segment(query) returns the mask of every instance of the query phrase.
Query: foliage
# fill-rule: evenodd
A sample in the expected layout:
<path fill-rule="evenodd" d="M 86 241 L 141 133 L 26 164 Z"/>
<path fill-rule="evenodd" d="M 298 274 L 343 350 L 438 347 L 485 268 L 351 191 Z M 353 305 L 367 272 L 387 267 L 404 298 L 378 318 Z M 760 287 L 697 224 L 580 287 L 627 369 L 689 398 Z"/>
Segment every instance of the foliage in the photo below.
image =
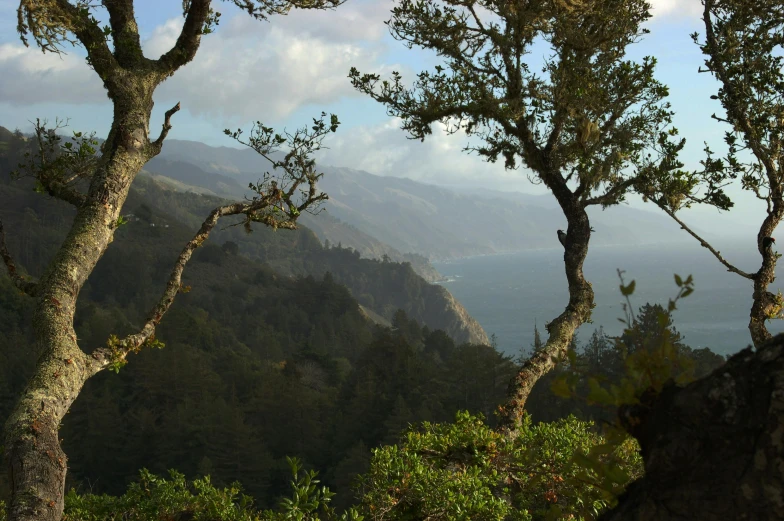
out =
<path fill-rule="evenodd" d="M 359 479 L 362 509 L 372 520 L 417 519 L 448 520 L 520 520 L 545 519 L 553 515 L 566 520 L 570 515 L 580 519 L 594 518 L 600 510 L 612 503 L 616 490 L 603 490 L 603 469 L 584 470 L 572 464 L 572 458 L 603 446 L 604 439 L 594 432 L 590 422 L 583 422 L 571 417 L 552 423 L 533 424 L 527 415 L 516 438 L 507 437 L 491 429 L 480 417 L 460 411 L 454 423 L 433 424 L 426 422 L 404 434 L 399 444 L 375 449 L 370 471 Z M 621 463 L 615 479 L 620 487 L 641 474 L 641 460 L 631 440 L 619 448 L 608 451 L 601 457 L 603 461 L 613 457 Z"/>
<path fill-rule="evenodd" d="M 629 300 L 634 291 L 635 283 L 624 284 L 622 272 L 619 271 L 621 293 L 627 300 L 623 307 L 626 316 L 620 320 L 627 325 L 621 336 L 615 339 L 615 348 L 622 362 L 621 371 L 616 370 L 613 378 L 581 368 L 574 350 L 569 355 L 571 370 L 553 383 L 553 391 L 562 396 L 583 396 L 589 405 L 596 404 L 609 407 L 613 410 L 622 405 L 638 403 L 640 396 L 649 391 L 659 392 L 665 383 L 672 380 L 683 386 L 694 379 L 694 365 L 690 356 L 690 350 L 680 342 L 681 338 L 672 325 L 671 313 L 678 308 L 676 302 L 694 292 L 692 276 L 683 279 L 677 274 L 674 278 L 679 290 L 675 298 L 670 300 L 666 310 L 660 306 L 645 305 L 636 316 Z M 587 386 L 587 393 L 579 393 L 576 388 L 583 381 Z"/>
<path fill-rule="evenodd" d="M 258 519 L 251 509 L 252 501 L 250 497 L 241 494 L 241 488 L 237 482 L 220 490 L 212 485 L 209 476 L 188 483 L 182 474 L 172 470 L 169 479 L 161 478 L 142 468 L 138 481 L 130 484 L 126 493 L 119 497 L 89 494 L 79 495 L 74 488 L 67 493 L 63 521 L 142 521 L 164 519 L 181 519 L 235 521 L 249 521 Z"/>
<path fill-rule="evenodd" d="M 705 56 L 703 72 L 709 72 L 718 80 L 719 90 L 710 98 L 719 100 L 725 113 L 722 117 L 712 113 L 712 119 L 726 124 L 730 127 L 724 136 L 726 156 L 717 158 L 706 141 L 701 171 L 684 171 L 678 166 L 657 176 L 646 176 L 636 184 L 637 191 L 658 206 L 707 249 L 729 270 L 749 280 L 754 286 L 749 328 L 754 345 L 759 347 L 772 336 L 765 325 L 767 320 L 784 318 L 782 295 L 768 292 L 768 287 L 774 282 L 776 264 L 780 256 L 764 240 L 771 237 L 784 217 L 784 171 L 781 160 L 781 148 L 784 135 L 784 81 L 782 47 L 784 31 L 784 13 L 781 2 L 774 0 L 753 1 L 745 0 L 703 0 L 703 21 L 705 28 L 705 40 L 700 43 L 698 32 L 690 35 Z M 736 183 L 765 203 L 765 214 L 756 233 L 757 248 L 762 258 L 760 268 L 753 273 L 740 270 L 676 215 L 679 210 L 696 203 L 712 205 L 720 209 L 729 209 L 734 205 L 725 191 L 726 186 Z"/>
<path fill-rule="evenodd" d="M 161 520 L 182 521 L 336 521 L 362 521 L 362 517 L 352 508 L 339 517 L 329 505 L 333 493 L 325 487 L 318 488 L 317 472 L 311 471 L 301 472 L 301 463 L 295 458 L 287 458 L 293 476 L 291 498 L 283 498 L 279 511 L 259 511 L 254 508 L 252 499 L 243 493 L 240 485 L 236 482 L 227 487 L 219 488 L 212 484 L 209 475 L 189 482 L 180 472 L 169 470 L 170 479 L 159 477 L 144 469 L 140 470 L 138 482 L 132 482 L 122 496 L 86 494 L 81 495 L 73 488 L 66 494 L 63 521 L 157 521 Z M 0 501 L 0 517 L 4 514 Z"/>
<path fill-rule="evenodd" d="M 317 472 L 311 470 L 300 474 L 301 462 L 295 458 L 287 458 L 294 478 L 291 482 L 292 492 L 292 498 L 282 498 L 281 503 L 281 512 L 277 513 L 270 511 L 265 512 L 261 519 L 268 521 L 282 521 L 286 520 L 307 521 L 329 520 L 354 521 L 362 521 L 363 517 L 354 508 L 350 508 L 339 517 L 335 513 L 334 509 L 330 508 L 329 504 L 334 494 L 325 487 L 318 488 Z"/>
<path fill-rule="evenodd" d="M 517 3 L 504 1 L 404 0 L 396 4 L 388 24 L 391 34 L 410 48 L 415 46 L 435 51 L 444 62 L 433 70 L 419 73 L 410 88 L 396 71 L 389 80 L 382 80 L 378 74 L 362 74 L 353 67 L 350 76 L 353 86 L 386 106 L 390 114 L 402 118 L 402 127 L 412 138 L 423 139 L 432 132 L 432 123 L 441 122 L 450 134 L 462 130 L 482 142 L 466 147 L 493 162 L 502 156 L 508 169 L 515 168 L 519 160 L 532 171 L 532 181 L 545 183 L 562 201 L 566 189 L 583 204 L 611 205 L 622 201 L 636 176 L 657 176 L 681 166 L 673 159 L 684 143 L 670 141 L 676 130 L 663 131 L 671 122 L 670 104 L 663 102 L 669 90 L 653 78 L 656 58 L 646 57 L 639 63 L 624 59 L 627 47 L 649 31 L 641 26 L 650 16 L 649 3 L 639 0 L 546 1 Z M 525 60 L 535 43 L 544 43 L 549 48 L 540 74 Z M 566 183 L 577 183 L 573 193 Z"/>
<path fill-rule="evenodd" d="M 713 113 L 712 118 L 730 126 L 724 137 L 728 152 L 724 158 L 717 158 L 709 146 L 705 146 L 706 157 L 702 162 L 703 170 L 692 172 L 675 172 L 682 179 L 688 180 L 681 187 L 680 201 L 685 208 L 694 203 L 706 203 L 726 210 L 733 205 L 723 188 L 739 179 L 741 187 L 767 203 L 768 214 L 781 193 L 782 171 L 776 160 L 783 136 L 782 119 L 784 115 L 784 74 L 782 68 L 784 58 L 781 54 L 784 19 L 781 3 L 771 0 L 757 1 L 739 0 L 706 0 L 703 18 L 706 29 L 705 40 L 700 42 L 698 33 L 692 33 L 692 38 L 706 57 L 705 72 L 709 72 L 720 82 L 718 93 L 710 98 L 719 100 L 726 114 L 723 118 Z M 650 185 L 648 195 L 653 195 L 654 200 L 661 201 L 658 193 Z M 681 205 L 666 204 L 673 211 L 677 211 Z"/>
<path fill-rule="evenodd" d="M 613 349 L 607 349 L 606 338 L 602 332 L 595 332 L 581 358 L 574 350 L 569 352 L 569 367 L 553 379 L 551 386 L 556 395 L 585 403 L 590 407 L 597 406 L 609 412 L 606 419 L 605 442 L 593 447 L 586 454 L 574 454 L 574 466 L 581 469 L 579 479 L 584 479 L 597 472 L 602 482 L 601 489 L 619 493 L 628 476 L 620 460 L 612 456 L 608 459 L 606 455 L 628 450 L 628 436 L 626 423 L 635 421 L 627 418 L 621 423 L 616 413 L 620 406 L 639 403 L 660 392 L 666 383 L 672 381 L 682 386 L 696 378 L 695 370 L 698 362 L 702 373 L 719 365 L 724 361 L 716 355 L 706 357 L 703 351 L 694 352 L 682 343 L 680 334 L 673 327 L 671 313 L 677 309 L 677 301 L 691 294 L 694 290 L 692 277 L 673 276 L 679 289 L 675 298 L 670 300 L 666 309 L 659 305 L 644 305 L 636 315 L 629 300 L 635 289 L 634 281 L 624 284 L 623 273 L 619 269 L 620 291 L 627 301 L 623 306 L 625 317 L 621 320 L 627 326 L 621 335 L 613 339 Z"/>

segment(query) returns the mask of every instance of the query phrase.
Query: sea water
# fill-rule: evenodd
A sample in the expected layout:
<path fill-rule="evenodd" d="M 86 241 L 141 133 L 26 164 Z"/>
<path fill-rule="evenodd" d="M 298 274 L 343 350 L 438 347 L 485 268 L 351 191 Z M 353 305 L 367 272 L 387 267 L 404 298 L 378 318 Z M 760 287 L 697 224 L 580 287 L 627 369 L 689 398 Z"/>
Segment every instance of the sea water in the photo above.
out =
<path fill-rule="evenodd" d="M 679 301 L 673 315 L 675 328 L 683 335 L 685 343 L 693 348 L 706 347 L 721 355 L 734 353 L 752 343 L 747 327 L 752 299 L 752 282 L 726 269 L 710 252 L 693 243 L 679 243 L 638 246 L 591 246 L 584 268 L 585 277 L 593 284 L 596 305 L 592 317 L 593 323 L 583 325 L 578 331 L 578 338 L 587 341 L 593 331 L 601 325 L 607 334 L 618 335 L 624 326 L 618 319 L 624 316 L 622 305 L 625 300 L 619 290 L 618 269 L 624 270 L 625 283 L 636 280 L 636 290 L 630 298 L 633 306 L 638 308 L 646 303 L 667 305 L 669 299 L 675 297 L 678 291 L 673 275 L 693 276 L 695 292 Z M 535 324 L 546 340 L 545 323 L 559 315 L 569 301 L 563 261 L 563 248 L 555 248 L 467 258 L 432 264 L 449 280 L 442 283 L 483 327 L 488 335 L 496 334 L 498 349 L 507 354 L 516 355 L 533 344 Z M 734 244 L 721 250 L 721 254 L 743 271 L 753 272 L 759 269 L 761 256 L 752 246 Z M 769 329 L 773 334 L 784 331 L 784 320 L 768 321 Z M 777 281 L 768 289 L 774 293 L 783 286 Z"/>

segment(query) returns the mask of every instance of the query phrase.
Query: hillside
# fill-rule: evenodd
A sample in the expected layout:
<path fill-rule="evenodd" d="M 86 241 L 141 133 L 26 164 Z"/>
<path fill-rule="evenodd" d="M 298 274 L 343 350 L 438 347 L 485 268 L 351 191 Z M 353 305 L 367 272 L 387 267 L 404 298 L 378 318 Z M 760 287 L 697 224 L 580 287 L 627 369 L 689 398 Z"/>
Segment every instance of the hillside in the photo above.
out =
<path fill-rule="evenodd" d="M 409 263 L 386 262 L 375 259 L 363 259 L 358 251 L 335 244 L 325 248 L 313 232 L 304 227 L 293 233 L 275 232 L 260 226 L 252 234 L 248 234 L 240 227 L 223 225 L 214 231 L 210 240 L 219 245 L 228 241 L 235 243 L 243 255 L 270 265 L 281 274 L 296 276 L 311 275 L 320 279 L 329 271 L 336 281 L 348 287 L 359 303 L 390 321 L 398 309 L 404 310 L 407 315 L 432 329 L 443 329 L 458 343 L 466 342 L 486 344 L 490 342 L 483 329 L 443 287 L 430 284 L 417 274 Z M 166 213 L 196 230 L 211 209 L 226 202 L 216 196 L 178 192 L 147 176 L 140 176 L 133 187 L 151 207 L 164 209 Z M 128 198 L 127 213 L 135 213 L 141 200 Z"/>
<path fill-rule="evenodd" d="M 566 226 L 565 219 L 552 197 L 481 190 L 466 192 L 422 183 L 401 177 L 378 176 L 364 171 L 321 165 L 324 176 L 319 185 L 331 198 L 325 205 L 326 213 L 401 252 L 413 252 L 432 260 L 444 260 L 458 257 L 552 247 L 557 246 L 555 230 Z M 170 140 L 159 157 L 147 163 L 148 170 L 168 176 L 168 162 L 189 163 L 200 169 L 188 182 L 199 185 L 200 171 L 210 172 L 222 178 L 230 178 L 244 186 L 270 167 L 265 160 L 252 151 L 225 147 L 211 147 L 197 142 Z M 603 210 L 599 208 L 591 210 L 592 223 L 597 232 L 592 238 L 592 244 L 635 244 L 671 241 L 676 237 L 686 240 L 677 231 L 677 225 L 660 214 L 623 206 Z M 325 231 L 318 236 L 334 241 L 334 232 L 324 225 Z M 347 240 L 342 242 L 371 255 L 372 250 L 363 250 L 357 245 Z"/>
<path fill-rule="evenodd" d="M 293 233 L 278 233 L 259 225 L 253 234 L 246 234 L 241 227 L 222 225 L 212 233 L 211 244 L 235 243 L 241 252 L 253 260 L 271 265 L 278 272 L 285 275 L 322 277 L 330 271 L 337 282 L 346 286 L 360 303 L 390 322 L 400 308 L 412 318 L 434 330 L 442 329 L 457 342 L 486 344 L 490 342 L 483 329 L 444 288 L 430 284 L 414 271 L 410 259 L 434 279 L 440 277 L 435 270 L 427 271 L 428 262 L 421 257 L 405 256 L 393 251 L 388 256 L 391 261 L 396 254 L 404 263 L 364 259 L 357 250 L 339 247 L 340 241 L 326 249 L 313 232 L 303 226 Z M 168 164 L 179 179 L 173 179 L 152 174 L 138 176 L 123 210 L 124 214 L 143 214 L 148 224 L 162 225 L 180 223 L 190 230 L 196 230 L 210 210 L 226 202 L 212 193 L 225 193 L 224 188 L 231 183 L 213 174 L 200 173 L 195 167 L 173 161 Z M 29 180 L 22 180 L 6 186 L 17 196 L 6 194 L 7 204 L 0 200 L 0 208 L 14 209 L 20 214 L 41 205 L 42 197 L 20 189 L 29 185 Z M 5 143 L 15 143 L 0 158 L 0 181 L 8 182 L 10 169 L 19 161 L 25 141 L 14 142 L 12 133 L 8 133 Z M 189 171 L 192 178 L 205 183 L 213 177 L 211 186 L 200 190 L 184 183 Z M 34 225 L 31 219 L 21 219 L 25 229 Z M 162 234 L 172 233 L 163 228 Z"/>
<path fill-rule="evenodd" d="M 502 399 L 515 365 L 488 346 L 456 345 L 444 332 L 424 328 L 397 310 L 390 321 L 365 310 L 329 272 L 319 278 L 286 276 L 216 240 L 198 249 L 185 270 L 183 281 L 191 290 L 179 295 L 155 334 L 166 346 L 161 350 L 144 350 L 116 375 L 107 371 L 89 381 L 59 430 L 69 458 L 68 486 L 88 488 L 97 493 L 120 493 L 143 467 L 160 474 L 173 467 L 190 476 L 209 474 L 217 485 L 240 480 L 259 506 L 274 506 L 287 488 L 286 456 L 297 455 L 322 472 L 324 481 L 340 493 L 337 501 L 349 502 L 351 477 L 367 468 L 369 448 L 393 441 L 411 421 L 448 421 L 459 408 L 490 414 Z M 143 197 L 157 190 L 152 180 L 141 180 L 142 190 L 133 190 L 127 202 L 136 215 L 116 231 L 115 239 L 80 293 L 74 326 L 80 344 L 87 353 L 104 344 L 111 333 L 122 336 L 136 331 L 162 290 L 175 257 L 193 230 Z M 21 267 L 38 276 L 62 239 L 74 210 L 69 206 L 33 192 L 26 182 L 0 182 L 0 212 L 8 233 L 8 246 Z M 19 293 L 7 277 L 0 278 L 0 425 L 4 422 L 31 373 L 36 357 L 30 324 L 33 299 Z M 254 244 L 276 250 L 299 241 L 319 245 L 312 233 L 274 233 L 281 241 Z M 386 269 L 393 267 L 406 276 L 415 277 L 412 271 L 396 263 L 375 263 Z M 0 475 L 0 499 L 8 496 L 7 474 Z M 368 318 L 393 326 L 394 330 L 374 326 Z M 344 249 L 332 253 L 348 257 L 354 253 Z M 308 250 L 302 250 L 303 263 L 307 265 Z"/>

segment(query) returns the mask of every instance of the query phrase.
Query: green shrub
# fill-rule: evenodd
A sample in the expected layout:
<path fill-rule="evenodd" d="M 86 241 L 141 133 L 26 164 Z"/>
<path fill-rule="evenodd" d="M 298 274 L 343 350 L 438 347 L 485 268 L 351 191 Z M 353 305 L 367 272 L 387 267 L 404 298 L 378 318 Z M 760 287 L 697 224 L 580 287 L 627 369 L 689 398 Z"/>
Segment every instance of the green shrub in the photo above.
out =
<path fill-rule="evenodd" d="M 307 521 L 362 521 L 362 516 L 352 509 L 338 517 L 328 505 L 333 495 L 326 487 L 318 487 L 319 480 L 315 471 L 300 472 L 301 464 L 296 458 L 289 458 L 289 462 L 294 478 L 292 482 L 292 498 L 283 498 L 280 512 L 254 510 L 251 497 L 241 493 L 241 486 L 237 483 L 222 489 L 215 488 L 208 477 L 188 482 L 183 475 L 171 469 L 169 480 L 154 475 L 145 469 L 140 472 L 140 482 L 130 484 L 127 492 L 121 497 L 88 494 L 80 495 L 73 489 L 66 494 L 63 521 L 282 521 L 286 520 Z"/>
<path fill-rule="evenodd" d="M 140 481 L 129 485 L 128 491 L 122 496 L 96 495 L 91 494 L 79 495 L 73 488 L 66 494 L 63 521 L 151 521 L 183 519 L 233 521 L 250 521 L 260 519 L 253 510 L 251 498 L 241 494 L 241 487 L 236 483 L 222 489 L 215 488 L 207 477 L 188 483 L 183 475 L 171 469 L 169 480 L 153 475 L 144 468 L 140 473 Z"/>
<path fill-rule="evenodd" d="M 603 437 L 592 430 L 594 424 L 571 417 L 554 422 L 532 425 L 528 416 L 523 422 L 516 438 L 508 438 L 488 427 L 480 417 L 461 411 L 453 424 L 424 424 L 405 433 L 400 445 L 375 449 L 369 473 L 359 478 L 358 484 L 361 497 L 360 509 L 375 521 L 412 519 L 447 520 L 535 520 L 548 518 L 591 519 L 614 502 L 616 494 L 630 481 L 642 474 L 642 462 L 635 442 L 630 438 L 620 445 L 607 446 Z M 588 454 L 602 462 L 606 468 L 600 469 L 585 468 Z"/>

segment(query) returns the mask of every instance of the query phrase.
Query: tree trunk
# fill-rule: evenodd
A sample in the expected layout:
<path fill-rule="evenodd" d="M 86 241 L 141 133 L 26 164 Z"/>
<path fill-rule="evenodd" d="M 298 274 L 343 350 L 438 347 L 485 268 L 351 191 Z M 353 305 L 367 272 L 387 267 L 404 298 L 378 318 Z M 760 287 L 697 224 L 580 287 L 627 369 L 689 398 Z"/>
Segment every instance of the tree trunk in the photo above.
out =
<path fill-rule="evenodd" d="M 5 426 L 5 452 L 12 488 L 12 497 L 8 512 L 10 521 L 47 520 L 58 521 L 62 517 L 66 467 L 66 457 L 61 448 L 58 433 L 61 421 L 88 378 L 107 366 L 109 361 L 101 357 L 87 355 L 79 348 L 73 327 L 73 322 L 78 294 L 87 278 L 113 238 L 117 220 L 134 178 L 151 156 L 148 132 L 154 82 L 129 78 L 122 92 L 112 92 L 115 109 L 113 126 L 104 147 L 100 164 L 92 179 L 85 201 L 79 207 L 69 234 L 39 281 L 33 320 L 36 345 L 41 353 L 35 372 Z"/>
<path fill-rule="evenodd" d="M 641 405 L 621 407 L 619 413 L 622 423 L 639 440 L 645 464 L 645 476 L 629 486 L 616 507 L 602 516 L 600 521 L 731 520 L 784 520 L 784 335 L 779 335 L 757 349 L 746 348 L 710 375 L 683 388 L 668 384 L 658 396 L 650 394 L 643 399 Z"/>
<path fill-rule="evenodd" d="M 565 270 L 569 289 L 569 302 L 562 314 L 546 325 L 549 336 L 543 348 L 534 354 L 525 362 L 509 384 L 507 402 L 499 408 L 499 428 L 510 433 L 521 419 L 525 409 L 526 402 L 536 382 L 545 374 L 553 369 L 559 361 L 565 358 L 567 350 L 573 339 L 576 329 L 588 320 L 594 305 L 594 293 L 590 283 L 584 278 L 583 264 L 588 252 L 588 246 L 591 232 L 589 220 L 584 208 L 573 202 L 575 198 L 562 198 L 558 200 L 566 199 L 561 204 L 568 221 L 566 245 L 564 255 Z"/>
<path fill-rule="evenodd" d="M 764 322 L 771 317 L 780 316 L 782 312 L 781 303 L 777 302 L 777 296 L 768 291 L 768 286 L 775 281 L 775 270 L 777 259 L 772 247 L 764 248 L 763 239 L 771 236 L 784 215 L 784 209 L 779 201 L 775 201 L 770 211 L 761 225 L 757 238 L 758 249 L 762 257 L 762 263 L 758 272 L 754 274 L 753 283 L 754 287 L 752 307 L 750 311 L 750 319 L 748 327 L 755 347 L 760 347 L 772 337 Z"/>

